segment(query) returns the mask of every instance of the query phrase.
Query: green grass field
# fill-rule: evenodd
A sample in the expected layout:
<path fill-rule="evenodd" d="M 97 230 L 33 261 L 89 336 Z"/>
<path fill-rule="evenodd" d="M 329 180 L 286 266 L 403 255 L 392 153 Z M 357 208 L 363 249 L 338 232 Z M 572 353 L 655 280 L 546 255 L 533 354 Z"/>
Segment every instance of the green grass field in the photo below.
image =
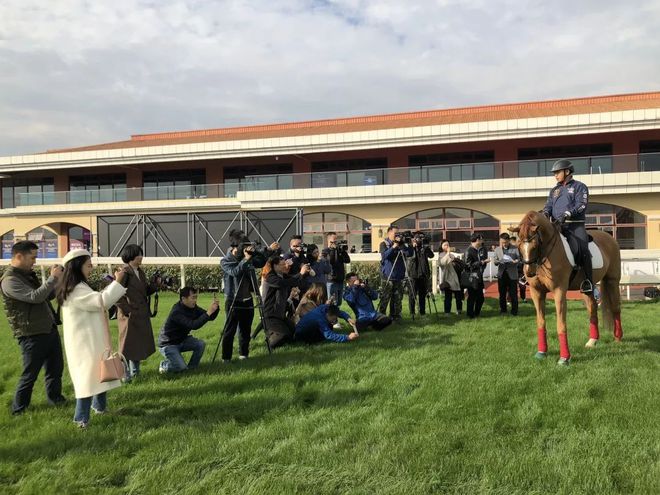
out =
<path fill-rule="evenodd" d="M 624 342 L 616 345 L 610 334 L 603 333 L 600 347 L 587 351 L 588 322 L 580 303 L 570 303 L 569 334 L 573 361 L 570 367 L 557 367 L 558 348 L 555 330 L 549 332 L 550 357 L 544 362 L 535 361 L 536 335 L 532 305 L 524 305 L 518 318 L 498 316 L 495 301 L 488 302 L 481 320 L 469 321 L 464 318 L 429 315 L 377 333 L 364 333 L 358 343 L 284 347 L 268 357 L 261 338 L 252 344 L 252 359 L 227 365 L 210 362 L 223 318 L 196 332 L 209 343 L 200 370 L 175 377 L 161 377 L 157 371 L 160 355 L 149 358 L 138 381 L 108 393 L 110 415 L 94 416 L 88 430 L 77 430 L 72 423 L 74 403 L 56 409 L 46 405 L 42 377 L 35 388 L 31 410 L 21 417 L 11 417 L 9 407 L 20 370 L 20 353 L 2 314 L 0 322 L 2 412 L 0 416 L 0 493 L 270 494 L 289 493 L 313 494 L 540 493 L 660 493 L 660 304 L 626 303 L 623 310 Z M 161 311 L 154 323 L 156 333 L 174 299 L 172 295 L 161 298 Z M 74 399 L 67 371 L 65 375 L 65 395 Z M 210 303 L 210 295 L 199 297 L 203 308 Z M 554 312 L 547 327 L 554 329 Z"/>

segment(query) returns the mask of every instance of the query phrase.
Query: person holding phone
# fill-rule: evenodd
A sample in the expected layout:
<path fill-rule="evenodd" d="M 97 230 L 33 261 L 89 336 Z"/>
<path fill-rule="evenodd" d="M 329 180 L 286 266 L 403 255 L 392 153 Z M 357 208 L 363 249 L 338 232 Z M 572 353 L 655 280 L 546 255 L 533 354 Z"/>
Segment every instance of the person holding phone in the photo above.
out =
<path fill-rule="evenodd" d="M 173 307 L 160 331 L 158 342 L 160 352 L 165 359 L 159 364 L 159 370 L 161 374 L 181 372 L 197 368 L 200 362 L 206 346 L 205 341 L 191 336 L 190 332 L 198 329 L 208 322 L 216 319 L 219 313 L 219 304 L 216 293 L 214 293 L 213 301 L 207 310 L 204 310 L 197 305 L 198 291 L 194 287 L 186 286 L 179 291 L 180 300 Z M 192 355 L 187 365 L 181 353 L 192 351 Z"/>

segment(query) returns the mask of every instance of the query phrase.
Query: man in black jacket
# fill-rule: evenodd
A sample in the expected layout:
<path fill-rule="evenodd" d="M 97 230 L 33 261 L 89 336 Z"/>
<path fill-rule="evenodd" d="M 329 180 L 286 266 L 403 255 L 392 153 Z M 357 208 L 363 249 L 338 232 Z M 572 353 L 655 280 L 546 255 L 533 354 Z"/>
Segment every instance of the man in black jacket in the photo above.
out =
<path fill-rule="evenodd" d="M 350 263 L 350 257 L 346 249 L 348 245 L 339 246 L 337 242 L 337 235 L 334 231 L 326 234 L 327 248 L 323 250 L 323 256 L 330 263 L 331 271 L 327 278 L 327 292 L 328 298 L 332 298 L 337 306 L 341 306 L 343 299 L 343 295 L 345 275 L 345 264 Z"/>
<path fill-rule="evenodd" d="M 190 335 L 190 331 L 199 329 L 209 321 L 215 320 L 219 312 L 219 303 L 215 297 L 207 312 L 197 305 L 198 293 L 196 289 L 186 286 L 179 291 L 180 301 L 174 305 L 163 326 L 160 331 L 159 340 L 159 350 L 166 360 L 160 362 L 159 371 L 162 374 L 169 372 L 180 372 L 190 369 L 197 368 L 205 349 L 205 342 Z M 183 358 L 182 352 L 192 351 L 192 355 L 187 365 Z"/>
<path fill-rule="evenodd" d="M 486 265 L 492 261 L 483 247 L 483 236 L 480 234 L 473 234 L 470 239 L 471 243 L 467 250 L 465 259 L 468 269 L 473 277 L 473 284 L 467 288 L 468 292 L 467 307 L 467 316 L 472 319 L 479 316 L 484 302 L 484 289 L 483 272 Z"/>
<path fill-rule="evenodd" d="M 1 290 L 8 321 L 21 348 L 23 361 L 23 367 L 12 405 L 12 413 L 16 415 L 23 413 L 30 403 L 34 384 L 42 367 L 45 371 L 45 383 L 48 402 L 54 405 L 66 402 L 61 392 L 62 388 L 63 359 L 61 343 L 53 309 L 49 302 L 54 296 L 55 283 L 61 278 L 63 268 L 55 265 L 51 270 L 49 278 L 41 285 L 34 270 L 39 246 L 30 241 L 20 241 L 13 245 L 11 263 L 2 277 Z"/>
<path fill-rule="evenodd" d="M 419 314 L 424 316 L 425 310 L 426 298 L 431 277 L 431 270 L 428 260 L 434 257 L 433 251 L 429 246 L 424 244 L 425 237 L 422 232 L 415 232 L 412 239 L 412 254 L 407 258 L 409 275 L 414 288 L 414 293 L 410 291 L 409 298 L 409 305 L 411 314 L 414 314 L 415 303 L 415 296 L 417 296 L 419 303 Z"/>

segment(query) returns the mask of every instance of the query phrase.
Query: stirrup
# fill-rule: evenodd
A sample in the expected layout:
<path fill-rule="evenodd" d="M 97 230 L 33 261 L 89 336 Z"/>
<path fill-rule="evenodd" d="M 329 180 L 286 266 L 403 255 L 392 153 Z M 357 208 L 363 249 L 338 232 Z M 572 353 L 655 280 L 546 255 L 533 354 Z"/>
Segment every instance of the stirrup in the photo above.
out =
<path fill-rule="evenodd" d="M 585 279 L 581 284 L 580 288 L 580 292 L 585 294 L 594 292 L 593 291 L 593 285 L 591 281 L 587 279 Z"/>

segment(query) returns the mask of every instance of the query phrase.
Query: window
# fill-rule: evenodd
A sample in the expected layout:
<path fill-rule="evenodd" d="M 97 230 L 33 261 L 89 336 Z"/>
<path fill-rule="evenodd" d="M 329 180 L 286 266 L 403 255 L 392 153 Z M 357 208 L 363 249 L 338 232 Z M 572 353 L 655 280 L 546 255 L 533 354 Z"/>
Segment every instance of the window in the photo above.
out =
<path fill-rule="evenodd" d="M 621 249 L 646 249 L 646 218 L 638 212 L 625 208 L 613 205 L 596 203 L 592 203 L 588 205 L 586 213 L 586 225 L 588 229 L 596 229 L 608 232 L 617 240 Z"/>
<path fill-rule="evenodd" d="M 32 205 L 46 205 L 55 203 L 54 183 L 53 178 L 44 178 L 30 179 L 17 178 L 2 180 L 2 208 L 11 208 Z"/>
<path fill-rule="evenodd" d="M 207 197 L 205 181 L 205 170 L 202 169 L 198 170 L 185 170 L 150 172 L 143 172 L 143 200 L 157 200 L 201 198 Z"/>
<path fill-rule="evenodd" d="M 2 235 L 2 259 L 11 259 L 11 252 L 14 242 L 14 231 L 12 230 Z"/>
<path fill-rule="evenodd" d="M 311 162 L 312 176 L 312 182 L 311 187 L 315 188 L 326 187 L 341 187 L 385 184 L 385 170 L 387 167 L 387 158 L 369 158 L 365 159 L 342 160 Z"/>
<path fill-rule="evenodd" d="M 588 174 L 611 173 L 613 169 L 612 160 L 612 146 L 612 143 L 598 144 L 527 148 L 518 149 L 518 173 L 520 177 L 551 176 L 550 171 L 553 163 L 557 160 L 564 158 L 570 159 L 574 166 L 576 174 Z"/>
<path fill-rule="evenodd" d="M 26 240 L 34 242 L 38 245 L 38 252 L 37 257 L 50 259 L 59 257 L 58 248 L 58 235 L 48 229 L 43 227 L 40 227 L 31 231 L 26 234 Z"/>
<path fill-rule="evenodd" d="M 125 174 L 106 174 L 108 175 L 88 176 L 72 176 L 69 181 L 70 199 L 70 203 L 83 203 L 126 201 L 126 178 Z"/>
<path fill-rule="evenodd" d="M 347 240 L 349 249 L 355 246 L 355 252 L 371 252 L 372 248 L 371 233 L 371 225 L 362 219 L 348 214 L 327 212 L 329 213 L 320 213 L 304 214 L 303 219 L 304 230 L 303 237 L 304 243 L 315 243 L 321 250 L 325 245 L 325 236 L 327 232 L 336 232 L 338 240 Z"/>
<path fill-rule="evenodd" d="M 246 165 L 227 167 L 224 168 L 224 197 L 235 197 L 238 190 L 270 190 L 289 189 L 293 188 L 293 166 L 289 163 L 273 163 L 275 164 L 257 165 Z"/>
<path fill-rule="evenodd" d="M 494 157 L 494 151 L 489 150 L 485 151 L 419 155 L 409 156 L 409 179 L 411 183 L 420 182 L 432 182 L 453 181 L 495 178 L 495 167 L 493 163 Z"/>
<path fill-rule="evenodd" d="M 71 226 L 68 230 L 68 242 L 69 250 L 80 249 L 85 249 L 91 253 L 91 234 L 89 230 L 79 226 Z"/>

